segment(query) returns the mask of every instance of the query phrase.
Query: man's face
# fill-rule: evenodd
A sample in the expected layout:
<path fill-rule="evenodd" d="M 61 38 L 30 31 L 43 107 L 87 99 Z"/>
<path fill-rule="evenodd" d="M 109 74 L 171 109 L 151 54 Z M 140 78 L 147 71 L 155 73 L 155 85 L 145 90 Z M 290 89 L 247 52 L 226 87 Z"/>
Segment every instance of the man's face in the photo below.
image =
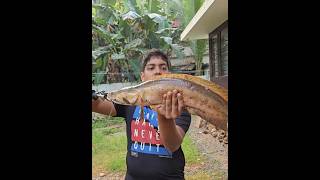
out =
<path fill-rule="evenodd" d="M 141 79 L 142 81 L 146 81 L 152 79 L 154 76 L 163 74 L 168 73 L 169 73 L 168 67 L 167 63 L 163 60 L 162 61 L 161 57 L 153 56 L 155 57 L 151 57 L 149 61 L 146 65 L 143 72 L 141 72 Z"/>

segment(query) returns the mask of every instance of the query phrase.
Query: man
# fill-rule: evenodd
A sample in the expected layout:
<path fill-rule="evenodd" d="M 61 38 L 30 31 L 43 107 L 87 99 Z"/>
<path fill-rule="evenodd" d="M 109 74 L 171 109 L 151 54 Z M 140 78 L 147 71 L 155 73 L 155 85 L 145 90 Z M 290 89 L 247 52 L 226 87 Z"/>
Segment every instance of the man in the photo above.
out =
<path fill-rule="evenodd" d="M 144 118 L 140 120 L 140 114 L 141 110 L 139 106 L 127 106 L 115 104 L 107 100 L 98 99 L 92 101 L 92 111 L 108 115 L 124 117 L 126 121 L 127 141 L 127 148 L 128 152 L 126 161 L 127 165 L 127 171 L 125 179 L 129 180 L 134 179 L 184 179 L 184 172 L 185 160 L 183 152 L 180 146 L 187 131 L 190 125 L 191 117 L 184 109 L 184 104 L 182 94 L 174 90 L 163 95 L 163 103 L 156 107 L 156 112 L 148 107 L 144 107 Z M 143 61 L 141 71 L 141 81 L 151 80 L 154 76 L 169 73 L 170 63 L 167 56 L 160 51 L 156 50 L 149 53 Z"/>

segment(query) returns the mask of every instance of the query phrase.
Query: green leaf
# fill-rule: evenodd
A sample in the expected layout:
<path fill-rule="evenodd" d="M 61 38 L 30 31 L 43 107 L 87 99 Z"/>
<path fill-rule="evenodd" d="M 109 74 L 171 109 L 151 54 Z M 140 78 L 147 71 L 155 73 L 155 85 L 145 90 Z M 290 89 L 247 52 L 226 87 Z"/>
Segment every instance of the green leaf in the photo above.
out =
<path fill-rule="evenodd" d="M 130 11 L 122 15 L 122 19 L 125 20 L 130 19 L 128 20 L 132 20 L 142 17 L 134 11 Z"/>
<path fill-rule="evenodd" d="M 164 40 L 159 38 L 158 39 L 155 33 L 150 33 L 147 40 L 149 44 L 150 45 L 146 48 L 152 49 L 150 48 L 160 48 L 160 41 L 161 39 L 164 43 Z"/>
<path fill-rule="evenodd" d="M 112 6 L 112 7 L 116 4 L 117 0 L 100 0 L 101 3 L 104 4 Z"/>
<path fill-rule="evenodd" d="M 140 60 L 138 59 L 132 59 L 128 61 L 129 64 L 133 73 L 135 74 L 133 75 L 137 78 L 135 79 L 138 79 L 140 78 Z"/>
<path fill-rule="evenodd" d="M 137 5 L 137 9 L 139 9 L 141 14 L 145 14 L 145 12 L 149 11 L 147 9 L 147 5 L 146 1 L 148 0 L 136 0 Z"/>
<path fill-rule="evenodd" d="M 106 54 L 110 52 L 110 46 L 103 46 L 105 47 L 100 47 L 92 51 L 92 58 L 95 59 L 99 58 L 100 56 Z"/>
<path fill-rule="evenodd" d="M 93 24 L 94 23 L 96 25 L 103 26 L 107 25 L 107 23 L 104 18 L 95 17 L 94 20 Z"/>
<path fill-rule="evenodd" d="M 155 13 L 150 13 L 146 15 L 155 22 L 158 23 L 162 23 L 163 22 L 165 18 L 159 14 Z"/>
<path fill-rule="evenodd" d="M 108 34 L 109 36 L 110 33 L 103 28 L 101 27 L 96 25 L 92 25 L 93 29 L 95 29 L 101 32 L 102 33 L 107 35 Z"/>
<path fill-rule="evenodd" d="M 108 19 L 107 23 L 110 24 L 114 24 L 114 22 L 115 18 L 112 16 Z"/>
<path fill-rule="evenodd" d="M 159 13 L 161 9 L 160 7 L 161 5 L 159 0 L 148 0 L 148 11 L 154 13 Z"/>
<path fill-rule="evenodd" d="M 155 33 L 159 34 L 164 33 L 168 34 L 172 34 L 176 31 L 174 30 L 177 30 L 177 28 L 165 28 L 161 29 L 155 32 Z"/>
<path fill-rule="evenodd" d="M 118 53 L 113 53 L 111 56 L 112 59 L 114 60 L 125 59 L 125 55 L 122 53 L 116 54 Z"/>
<path fill-rule="evenodd" d="M 115 34 L 111 34 L 111 39 L 114 39 L 119 40 L 125 38 L 119 33 Z"/>
<path fill-rule="evenodd" d="M 136 0 L 124 0 L 125 3 L 124 4 L 128 10 L 129 9 L 131 11 L 136 11 L 137 13 L 138 9 L 136 6 L 137 6 Z"/>
<path fill-rule="evenodd" d="M 101 68 L 101 67 L 103 63 L 101 58 L 100 58 L 96 60 L 96 68 Z"/>
<path fill-rule="evenodd" d="M 105 71 L 99 71 L 98 73 L 93 76 L 95 76 L 94 80 L 94 84 L 96 85 L 101 84 L 102 81 L 105 75 L 105 73 L 104 75 Z"/>
<path fill-rule="evenodd" d="M 135 39 L 127 44 L 126 44 L 124 48 L 127 49 L 134 48 L 142 44 L 142 40 L 140 38 L 136 38 L 138 39 Z"/>
<path fill-rule="evenodd" d="M 94 8 L 92 8 L 92 16 L 95 17 L 96 15 L 96 9 Z"/>
<path fill-rule="evenodd" d="M 93 2 L 92 7 L 93 8 L 97 10 L 103 10 L 107 9 L 107 6 L 100 4 L 94 4 Z"/>
<path fill-rule="evenodd" d="M 172 43 L 172 38 L 170 37 L 165 37 L 163 36 L 159 38 L 163 39 L 167 44 L 171 45 Z"/>

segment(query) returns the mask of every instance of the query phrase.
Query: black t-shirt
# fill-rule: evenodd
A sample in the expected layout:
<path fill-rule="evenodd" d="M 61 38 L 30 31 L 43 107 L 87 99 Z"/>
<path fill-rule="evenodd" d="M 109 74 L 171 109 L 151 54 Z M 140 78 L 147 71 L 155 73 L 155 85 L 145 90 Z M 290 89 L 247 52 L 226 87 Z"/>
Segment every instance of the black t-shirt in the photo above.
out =
<path fill-rule="evenodd" d="M 117 112 L 117 116 L 124 117 L 126 122 L 127 144 L 127 156 L 126 160 L 127 166 L 126 180 L 147 179 L 157 180 L 158 179 L 184 179 L 184 173 L 185 159 L 181 147 L 174 152 L 171 152 L 165 148 L 160 139 L 160 133 L 158 127 L 157 113 L 148 107 L 144 107 L 144 117 L 145 121 L 140 120 L 140 106 L 126 106 L 114 104 Z M 177 126 L 180 126 L 186 133 L 190 125 L 191 117 L 187 111 L 183 111 L 181 115 L 175 121 Z"/>

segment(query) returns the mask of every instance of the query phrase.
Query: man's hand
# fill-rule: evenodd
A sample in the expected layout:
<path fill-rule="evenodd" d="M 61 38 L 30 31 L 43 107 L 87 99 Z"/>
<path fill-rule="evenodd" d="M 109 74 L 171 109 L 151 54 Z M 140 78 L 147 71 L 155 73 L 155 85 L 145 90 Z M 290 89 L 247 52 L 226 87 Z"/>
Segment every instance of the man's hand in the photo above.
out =
<path fill-rule="evenodd" d="M 182 94 L 177 91 L 178 90 L 173 90 L 172 92 L 170 91 L 163 95 L 163 99 L 162 104 L 157 106 L 156 109 L 159 115 L 163 116 L 166 119 L 170 119 L 175 120 L 181 113 L 184 107 L 184 104 Z"/>
<path fill-rule="evenodd" d="M 98 97 L 95 90 L 92 90 L 92 100 L 96 100 L 100 97 Z"/>

